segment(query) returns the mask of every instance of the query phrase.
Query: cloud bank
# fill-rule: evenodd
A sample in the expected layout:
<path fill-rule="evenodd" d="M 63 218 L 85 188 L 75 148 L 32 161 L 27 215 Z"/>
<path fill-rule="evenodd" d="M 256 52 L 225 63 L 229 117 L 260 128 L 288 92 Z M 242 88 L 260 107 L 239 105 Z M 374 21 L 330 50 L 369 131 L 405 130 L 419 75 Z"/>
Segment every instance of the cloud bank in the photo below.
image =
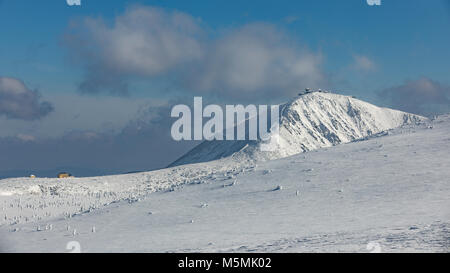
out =
<path fill-rule="evenodd" d="M 25 134 L 19 134 L 13 137 L 6 137 L 0 138 L 0 154 L 9 155 L 0 157 L 0 177 L 13 176 L 27 176 L 33 173 L 40 176 L 49 175 L 47 170 L 53 170 L 55 176 L 58 171 L 68 171 L 77 176 L 103 175 L 107 174 L 122 173 L 133 171 L 146 171 L 164 167 L 198 144 L 198 142 L 175 142 L 170 135 L 170 127 L 172 123 L 170 116 L 171 104 L 166 104 L 159 107 L 150 107 L 142 111 L 136 118 L 132 120 L 119 132 L 99 132 L 87 130 L 76 130 L 70 131 L 60 137 L 35 137 Z"/>
<path fill-rule="evenodd" d="M 14 78 L 4 77 L 0 77 L 0 116 L 3 115 L 10 119 L 33 120 L 37 120 L 49 114 L 54 109 L 51 103 L 44 101 L 43 103 L 38 92 L 28 89 L 22 81 Z"/>
<path fill-rule="evenodd" d="M 85 18 L 80 21 L 72 23 L 65 35 L 65 42 L 73 59 L 85 68 L 85 77 L 79 87 L 82 92 L 93 93 L 103 92 L 122 93 L 127 92 L 129 82 L 134 79 L 168 79 L 178 87 L 191 93 L 210 92 L 225 97 L 244 97 L 271 92 L 275 95 L 291 93 L 306 86 L 314 86 L 325 81 L 321 69 L 321 55 L 308 50 L 289 38 L 287 34 L 272 24 L 253 23 L 219 33 L 210 33 L 208 28 L 197 19 L 188 14 L 176 11 L 169 11 L 153 7 L 133 6 L 116 18 L 112 24 L 108 24 L 100 19 Z"/>
<path fill-rule="evenodd" d="M 394 108 L 408 112 L 425 115 L 436 114 L 436 109 L 440 109 L 440 112 L 445 112 L 450 111 L 450 86 L 448 86 L 424 77 L 417 80 L 406 81 L 404 84 L 386 89 L 380 92 L 379 94 L 384 100 L 389 102 Z"/>

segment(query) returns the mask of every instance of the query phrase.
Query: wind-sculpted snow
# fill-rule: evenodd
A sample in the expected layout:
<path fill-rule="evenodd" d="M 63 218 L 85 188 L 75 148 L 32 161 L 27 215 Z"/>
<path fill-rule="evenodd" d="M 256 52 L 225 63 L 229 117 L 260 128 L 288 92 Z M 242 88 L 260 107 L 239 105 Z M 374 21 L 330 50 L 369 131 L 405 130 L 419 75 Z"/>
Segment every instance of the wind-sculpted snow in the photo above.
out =
<path fill-rule="evenodd" d="M 74 178 L 59 179 L 55 178 L 16 178 L 0 180 L 0 200 L 3 200 L 2 208 L 4 212 L 8 207 L 11 211 L 0 218 L 0 226 L 4 224 L 12 225 L 37 221 L 51 217 L 62 217 L 70 218 L 76 215 L 81 215 L 111 204 L 123 201 L 131 203 L 139 201 L 152 192 L 173 191 L 182 185 L 199 184 L 209 180 L 229 180 L 238 174 L 255 168 L 248 164 L 239 164 L 231 161 L 226 163 L 199 164 L 195 166 L 184 166 L 148 172 L 100 177 Z"/>
<path fill-rule="evenodd" d="M 238 161 L 255 161 L 277 159 L 308 151 L 350 142 L 372 136 L 391 129 L 410 124 L 424 122 L 427 118 L 391 109 L 381 108 L 351 97 L 336 94 L 316 92 L 304 95 L 280 107 L 280 140 L 278 146 L 271 152 L 264 152 L 260 150 L 261 141 L 206 141 L 201 144 L 173 163 L 171 166 L 210 161 L 230 156 Z"/>

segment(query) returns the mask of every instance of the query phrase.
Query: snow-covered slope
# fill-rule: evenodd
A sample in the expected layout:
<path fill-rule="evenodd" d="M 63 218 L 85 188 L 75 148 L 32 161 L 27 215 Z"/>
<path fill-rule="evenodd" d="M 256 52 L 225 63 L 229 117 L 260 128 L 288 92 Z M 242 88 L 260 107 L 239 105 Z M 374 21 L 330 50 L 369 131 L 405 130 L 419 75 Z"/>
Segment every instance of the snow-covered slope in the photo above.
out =
<path fill-rule="evenodd" d="M 238 164 L 229 158 L 199 164 L 185 165 L 163 170 L 135 174 L 62 180 L 54 179 L 33 179 L 23 178 L 0 180 L 0 223 L 0 251 L 23 252 L 67 252 L 68 242 L 79 242 L 82 252 L 191 252 L 214 251 L 259 252 L 311 252 L 324 251 L 369 252 L 377 244 L 381 252 L 450 252 L 450 246 L 450 116 L 444 116 L 425 125 L 412 125 L 392 130 L 388 135 L 300 154 L 291 157 L 246 165 Z"/>
<path fill-rule="evenodd" d="M 280 106 L 280 134 L 279 143 L 273 152 L 262 152 L 260 148 L 261 141 L 205 141 L 176 161 L 171 166 L 210 161 L 230 156 L 239 161 L 250 160 L 264 160 L 281 158 L 304 152 L 362 139 L 406 124 L 413 124 L 425 121 L 424 117 L 385 108 L 381 108 L 354 98 L 336 94 L 315 92 L 303 95 L 288 103 Z"/>

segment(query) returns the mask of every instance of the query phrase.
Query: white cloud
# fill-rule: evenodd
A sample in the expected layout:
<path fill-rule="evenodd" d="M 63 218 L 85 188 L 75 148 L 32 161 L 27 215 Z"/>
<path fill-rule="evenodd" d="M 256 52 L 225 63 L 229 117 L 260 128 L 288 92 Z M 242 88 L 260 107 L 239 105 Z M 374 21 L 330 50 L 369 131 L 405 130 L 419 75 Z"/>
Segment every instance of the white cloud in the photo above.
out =
<path fill-rule="evenodd" d="M 80 87 L 83 92 L 99 92 L 106 90 L 113 92 L 126 91 L 129 80 L 135 77 L 144 78 L 168 78 L 179 86 L 194 93 L 199 91 L 206 92 L 214 91 L 223 96 L 247 96 L 256 92 L 271 90 L 274 94 L 293 92 L 306 86 L 314 86 L 323 82 L 324 78 L 320 68 L 321 58 L 320 54 L 315 54 L 303 48 L 290 39 L 287 35 L 272 25 L 259 23 L 246 25 L 229 31 L 224 35 L 218 35 L 214 38 L 206 38 L 207 28 L 196 19 L 185 13 L 168 11 L 151 7 L 135 6 L 116 18 L 114 24 L 110 26 L 100 20 L 88 18 L 80 24 L 73 24 L 66 36 L 70 50 L 85 66 L 87 75 Z"/>
<path fill-rule="evenodd" d="M 85 18 L 81 23 L 73 22 L 66 36 L 66 42 L 74 55 L 81 58 L 87 69 L 87 77 L 81 85 L 82 89 L 87 92 L 98 92 L 101 87 L 120 89 L 126 89 L 126 84 L 118 81 L 127 76 L 153 77 L 163 75 L 169 71 L 176 69 L 181 65 L 200 58 L 203 52 L 200 40 L 202 31 L 196 19 L 186 14 L 178 12 L 167 12 L 158 8 L 135 6 L 130 8 L 122 15 L 117 17 L 112 28 L 100 19 Z"/>
<path fill-rule="evenodd" d="M 39 92 L 28 89 L 23 82 L 17 79 L 8 77 L 0 77 L 0 116 L 5 116 L 9 119 L 34 120 L 40 119 L 53 111 L 53 106 L 48 102 L 41 102 Z"/>
<path fill-rule="evenodd" d="M 266 24 L 250 24 L 235 30 L 215 41 L 210 45 L 203 62 L 198 64 L 194 73 L 189 74 L 190 86 L 193 90 L 212 91 L 217 91 L 224 95 L 227 94 L 233 97 L 258 94 L 276 91 L 275 95 L 290 93 L 308 86 L 314 86 L 323 81 L 324 77 L 320 70 L 321 56 L 300 48 L 276 27 Z"/>

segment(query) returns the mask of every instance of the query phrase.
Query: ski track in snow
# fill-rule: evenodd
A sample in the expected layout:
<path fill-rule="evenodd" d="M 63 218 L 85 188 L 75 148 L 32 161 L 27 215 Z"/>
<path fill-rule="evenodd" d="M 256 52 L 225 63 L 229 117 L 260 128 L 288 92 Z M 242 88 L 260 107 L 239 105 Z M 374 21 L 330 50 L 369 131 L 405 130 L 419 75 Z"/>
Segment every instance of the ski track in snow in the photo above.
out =
<path fill-rule="evenodd" d="M 371 242 L 378 243 L 382 252 L 449 252 L 450 198 L 450 116 L 443 116 L 430 123 L 391 130 L 384 136 L 304 153 L 281 159 L 264 162 L 238 162 L 229 158 L 211 162 L 183 166 L 151 172 L 114 176 L 65 179 L 35 179 L 21 178 L 0 180 L 0 251 L 25 252 L 65 252 L 68 241 L 79 241 L 84 252 L 324 252 L 370 252 L 366 245 Z"/>

